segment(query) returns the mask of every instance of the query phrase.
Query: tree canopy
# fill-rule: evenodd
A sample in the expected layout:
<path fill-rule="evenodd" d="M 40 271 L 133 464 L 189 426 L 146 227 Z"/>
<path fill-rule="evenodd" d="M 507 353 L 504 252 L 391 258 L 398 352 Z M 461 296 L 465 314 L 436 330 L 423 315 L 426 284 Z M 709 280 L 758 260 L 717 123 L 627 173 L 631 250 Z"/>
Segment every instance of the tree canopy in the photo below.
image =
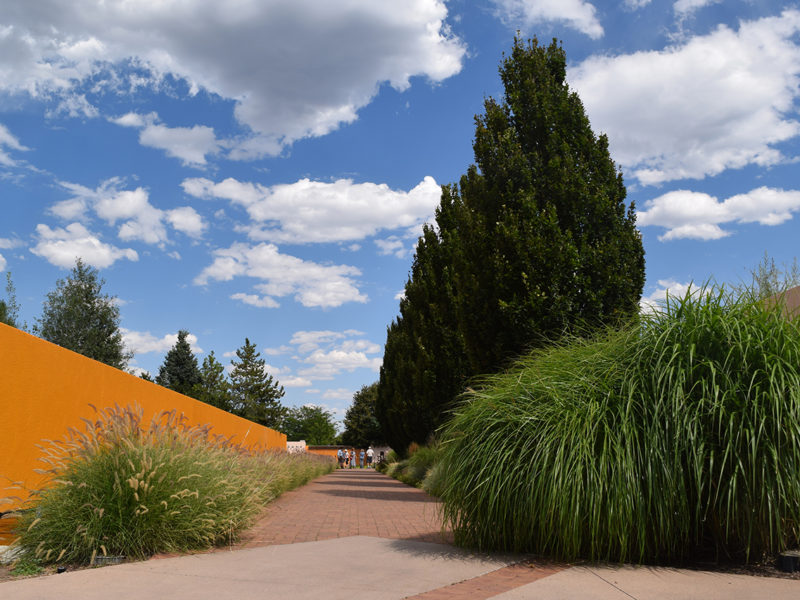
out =
<path fill-rule="evenodd" d="M 0 323 L 4 323 L 13 327 L 19 327 L 18 319 L 19 317 L 19 306 L 16 297 L 16 290 L 11 277 L 11 273 L 6 271 L 6 300 L 0 299 Z"/>
<path fill-rule="evenodd" d="M 132 355 L 125 347 L 120 329 L 120 314 L 116 298 L 102 293 L 104 282 L 96 269 L 83 263 L 82 259 L 77 259 L 74 267 L 67 278 L 57 280 L 56 289 L 47 294 L 47 298 L 43 305 L 43 311 L 33 328 L 34 333 L 48 341 L 119 369 L 125 369 Z"/>
<path fill-rule="evenodd" d="M 224 366 L 217 360 L 212 350 L 204 359 L 200 371 L 200 382 L 195 385 L 192 396 L 199 400 L 206 403 L 231 413 L 232 409 L 230 383 L 225 375 Z"/>
<path fill-rule="evenodd" d="M 305 440 L 308 445 L 326 445 L 334 443 L 336 436 L 336 429 L 332 413 L 318 406 L 306 405 L 301 407 L 289 408 L 283 422 L 281 431 L 287 435 L 287 440 L 292 441 Z"/>
<path fill-rule="evenodd" d="M 402 450 L 412 441 L 423 443 L 442 422 L 448 408 L 472 376 L 497 371 L 526 350 L 548 343 L 572 329 L 587 331 L 602 324 L 618 322 L 636 314 L 644 282 L 644 251 L 635 222 L 634 203 L 627 204 L 622 175 L 610 157 L 606 135 L 594 135 L 580 99 L 566 84 L 566 55 L 555 39 L 548 47 L 516 39 L 510 54 L 504 57 L 499 71 L 505 92 L 501 101 L 490 98 L 484 102 L 485 112 L 477 117 L 474 144 L 475 162 L 457 184 L 443 186 L 434 226 L 427 224 L 419 241 L 398 318 L 389 326 L 376 406 L 377 415 L 391 446 Z"/>
<path fill-rule="evenodd" d="M 378 382 L 369 385 L 365 385 L 354 394 L 352 404 L 348 409 L 344 418 L 345 429 L 341 437 L 342 444 L 363 448 L 381 443 L 385 440 L 375 413 L 375 407 L 378 391 Z"/>
<path fill-rule="evenodd" d="M 242 417 L 271 428 L 280 429 L 287 410 L 280 402 L 285 393 L 283 388 L 266 370 L 266 364 L 264 359 L 260 358 L 260 353 L 256 351 L 256 346 L 246 338 L 245 344 L 236 351 L 237 360 L 230 361 L 233 367 L 230 377 L 230 384 L 232 407 L 232 412 Z"/>

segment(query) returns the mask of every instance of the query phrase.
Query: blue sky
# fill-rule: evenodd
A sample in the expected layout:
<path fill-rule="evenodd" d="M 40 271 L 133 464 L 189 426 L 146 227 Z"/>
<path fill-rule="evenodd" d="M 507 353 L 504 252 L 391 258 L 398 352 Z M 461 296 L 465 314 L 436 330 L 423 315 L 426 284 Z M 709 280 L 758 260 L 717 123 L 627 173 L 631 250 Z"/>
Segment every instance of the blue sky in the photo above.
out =
<path fill-rule="evenodd" d="M 271 372 L 286 388 L 285 405 L 322 404 L 341 418 L 356 389 L 377 379 L 387 326 L 396 313 L 421 225 L 432 217 L 441 184 L 456 181 L 472 162 L 473 115 L 482 111 L 483 98 L 502 94 L 497 68 L 516 31 L 547 41 L 557 36 L 568 54 L 570 85 L 580 93 L 595 132 L 605 132 L 638 213 L 647 259 L 646 299 L 662 298 L 667 288 L 680 292 L 691 281 L 741 281 L 767 251 L 780 264 L 798 255 L 796 213 L 800 208 L 800 186 L 795 175 L 800 154 L 800 7 L 761 0 L 621 0 L 615 3 L 583 0 L 357 0 L 121 1 L 72 0 L 67 11 L 57 0 L 10 0 L 0 16 L 0 269 L 12 272 L 24 321 L 34 323 L 46 294 L 80 257 L 100 270 L 109 293 L 119 297 L 126 342 L 136 352 L 132 367 L 155 373 L 180 329 L 188 329 L 199 360 L 212 350 L 225 364 L 247 336 L 261 349 Z"/>

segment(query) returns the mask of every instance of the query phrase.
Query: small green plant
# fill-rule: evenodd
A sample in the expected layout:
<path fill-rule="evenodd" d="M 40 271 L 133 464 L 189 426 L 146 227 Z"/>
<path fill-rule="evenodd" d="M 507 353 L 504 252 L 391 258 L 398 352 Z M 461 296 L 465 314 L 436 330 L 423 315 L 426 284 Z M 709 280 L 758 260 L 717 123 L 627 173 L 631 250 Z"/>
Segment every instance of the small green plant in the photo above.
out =
<path fill-rule="evenodd" d="M 188 426 L 184 417 L 168 411 L 154 418 L 148 427 L 142 425 L 142 409 L 113 407 L 99 412 L 96 421 L 87 421 L 83 431 L 71 429 L 67 438 L 42 447 L 51 484 L 35 494 L 17 526 L 24 558 L 44 564 L 59 562 L 90 564 L 97 555 L 119 555 L 142 559 L 155 553 L 196 550 L 232 540 L 253 521 L 265 504 L 286 491 L 334 468 L 331 460 L 311 455 L 293 455 L 276 451 L 250 452 L 219 436 L 211 435 L 208 427 Z"/>
<path fill-rule="evenodd" d="M 424 487 L 424 482 L 433 468 L 438 458 L 438 447 L 435 442 L 428 446 L 420 446 L 413 442 L 408 449 L 408 458 L 400 461 L 396 460 L 388 463 L 385 472 L 388 475 L 404 483 L 418 487 Z M 395 460 L 398 457 L 394 455 Z"/>
<path fill-rule="evenodd" d="M 11 574 L 18 577 L 32 576 L 41 574 L 44 570 L 39 561 L 33 558 L 27 556 L 22 558 L 21 558 L 14 563 L 11 570 Z"/>

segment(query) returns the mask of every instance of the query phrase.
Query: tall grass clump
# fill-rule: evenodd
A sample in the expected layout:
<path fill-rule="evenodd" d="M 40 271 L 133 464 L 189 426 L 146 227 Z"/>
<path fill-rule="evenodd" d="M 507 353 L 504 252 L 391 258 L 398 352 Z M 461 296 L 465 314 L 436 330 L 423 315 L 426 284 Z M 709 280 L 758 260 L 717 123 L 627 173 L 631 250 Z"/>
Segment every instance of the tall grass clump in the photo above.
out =
<path fill-rule="evenodd" d="M 283 452 L 250 452 L 210 433 L 208 426 L 190 426 L 174 411 L 160 414 L 143 427 L 141 408 L 116 407 L 98 412 L 96 421 L 87 421 L 83 430 L 71 429 L 63 441 L 51 441 L 41 447 L 50 482 L 32 496 L 19 524 L 19 544 L 25 556 L 41 562 L 91 563 L 97 555 L 120 555 L 141 559 L 156 553 L 196 550 L 231 541 L 253 521 L 265 504 L 283 492 L 333 469 L 333 463 L 320 457 L 291 455 Z"/>
<path fill-rule="evenodd" d="M 703 288 L 676 299 L 621 330 L 608 330 L 589 340 L 575 339 L 532 353 L 507 373 L 491 376 L 466 396 L 443 431 L 439 467 L 446 475 L 439 487 L 445 515 L 454 530 L 457 543 L 483 548 L 533 552 L 565 559 L 583 558 L 638 562 L 671 561 L 716 555 L 746 562 L 800 543 L 800 326 L 783 317 L 780 303 L 764 303 L 715 288 Z"/>

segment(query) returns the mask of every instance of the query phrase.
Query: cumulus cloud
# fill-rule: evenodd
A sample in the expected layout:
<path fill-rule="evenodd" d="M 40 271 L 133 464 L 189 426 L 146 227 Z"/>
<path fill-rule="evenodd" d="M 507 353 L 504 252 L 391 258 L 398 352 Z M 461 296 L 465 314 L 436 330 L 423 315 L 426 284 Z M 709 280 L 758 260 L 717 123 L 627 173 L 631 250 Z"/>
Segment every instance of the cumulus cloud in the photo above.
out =
<path fill-rule="evenodd" d="M 398 258 L 403 258 L 408 254 L 409 250 L 406 246 L 403 240 L 396 236 L 390 236 L 385 239 L 379 239 L 373 240 L 379 249 L 379 253 L 382 255 L 388 255 L 392 254 Z"/>
<path fill-rule="evenodd" d="M 651 293 L 640 300 L 640 310 L 643 312 L 651 312 L 659 310 L 661 306 L 665 303 L 668 295 L 671 297 L 681 297 L 685 295 L 692 283 L 682 283 L 672 279 L 658 280 L 658 287 Z"/>
<path fill-rule="evenodd" d="M 164 150 L 168 156 L 181 160 L 184 165 L 198 167 L 206 165 L 207 161 L 206 156 L 218 154 L 224 145 L 216 136 L 213 128 L 199 125 L 191 127 L 169 127 L 159 123 L 158 115 L 154 113 L 143 115 L 135 113 L 128 113 L 117 118 L 109 119 L 115 123 L 122 126 L 140 128 L 139 141 L 142 145 Z"/>
<path fill-rule="evenodd" d="M 492 0 L 497 8 L 499 15 L 503 21 L 512 26 L 517 27 L 522 24 L 524 29 L 529 30 L 542 23 L 562 23 L 569 27 L 587 35 L 593 39 L 597 39 L 603 36 L 604 30 L 597 17 L 595 6 L 584 0 Z"/>
<path fill-rule="evenodd" d="M 120 328 L 125 346 L 130 349 L 136 354 L 143 354 L 155 352 L 167 352 L 177 343 L 178 337 L 178 333 L 170 334 L 166 334 L 160 338 L 153 335 L 149 332 L 141 332 Z M 189 333 L 186 338 L 194 354 L 200 354 L 204 351 L 197 345 L 198 339 L 194 334 Z"/>
<path fill-rule="evenodd" d="M 122 249 L 103 242 L 98 237 L 81 224 L 76 222 L 70 224 L 64 228 L 51 228 L 43 224 L 38 224 L 36 228 L 37 244 L 30 249 L 32 253 L 42 257 L 52 264 L 60 267 L 67 268 L 74 266 L 76 259 L 80 258 L 86 263 L 97 268 L 104 268 L 108 267 L 118 260 L 123 258 L 133 261 L 138 261 L 138 255 L 135 250 L 128 248 Z"/>
<path fill-rule="evenodd" d="M 311 380 L 328 380 L 345 371 L 349 372 L 363 368 L 376 372 L 380 367 L 382 360 L 380 356 L 382 350 L 381 346 L 364 338 L 364 332 L 353 329 L 341 331 L 324 330 L 296 331 L 288 344 L 298 353 L 297 359 L 306 366 L 298 371 L 298 375 Z"/>
<path fill-rule="evenodd" d="M 637 221 L 640 226 L 661 226 L 667 231 L 658 238 L 662 241 L 677 239 L 690 239 L 713 240 L 733 234 L 730 230 L 723 229 L 721 225 L 728 223 L 757 223 L 770 226 L 779 225 L 793 218 L 793 214 L 800 209 L 800 191 L 761 187 L 744 194 L 738 194 L 720 202 L 717 198 L 708 194 L 684 190 L 678 190 L 667 193 L 645 203 L 645 209 L 637 212 Z"/>
<path fill-rule="evenodd" d="M 359 291 L 355 278 L 362 273 L 356 267 L 344 265 L 323 265 L 281 253 L 274 244 L 260 244 L 253 247 L 243 243 L 235 243 L 230 248 L 214 250 L 214 260 L 194 280 L 197 285 L 206 285 L 210 280 L 229 281 L 236 277 L 244 276 L 263 280 L 253 287 L 264 296 L 257 301 L 267 303 L 269 298 L 276 302 L 273 298 L 293 295 L 294 299 L 307 307 L 334 308 L 348 302 L 366 302 L 368 298 Z"/>
<path fill-rule="evenodd" d="M 279 383 L 284 387 L 290 388 L 297 387 L 310 387 L 312 384 L 311 380 L 303 377 L 293 376 L 282 378 Z"/>
<path fill-rule="evenodd" d="M 294 183 L 265 186 L 229 178 L 217 183 L 204 178 L 185 179 L 181 185 L 186 193 L 197 198 L 226 200 L 245 209 L 254 224 L 246 230 L 253 240 L 281 243 L 339 242 L 362 239 L 383 230 L 402 228 L 415 231 L 432 216 L 441 194 L 440 186 L 428 175 L 409 192 L 392 190 L 386 184 L 356 183 L 349 179 L 341 179 L 331 183 L 302 179 Z"/>
<path fill-rule="evenodd" d="M 261 297 L 256 294 L 235 293 L 230 296 L 231 299 L 238 300 L 249 305 L 262 308 L 278 308 L 280 304 L 272 298 L 268 296 Z"/>
<path fill-rule="evenodd" d="M 570 82 L 580 94 L 595 129 L 609 134 L 612 156 L 643 184 L 655 184 L 676 179 L 699 178 L 750 165 L 769 166 L 786 160 L 776 145 L 799 135 L 800 124 L 791 117 L 800 98 L 800 46 L 795 39 L 800 29 L 800 11 L 788 10 L 777 16 L 741 23 L 737 31 L 722 25 L 707 35 L 694 37 L 682 44 L 660 50 L 615 56 L 592 56 L 569 72 Z"/>
<path fill-rule="evenodd" d="M 148 191 L 140 187 L 133 190 L 120 189 L 124 182 L 119 178 L 112 178 L 103 182 L 95 190 L 75 183 L 61 182 L 61 186 L 71 193 L 71 197 L 57 203 L 50 208 L 51 213 L 65 220 L 85 220 L 89 218 L 90 211 L 110 225 L 116 225 L 119 221 L 118 236 L 123 241 L 139 240 L 149 244 L 163 245 L 168 239 L 165 222 L 169 223 L 174 229 L 192 237 L 200 237 L 207 227 L 201 216 L 191 207 L 187 206 L 165 211 L 155 207 L 150 203 Z"/>
<path fill-rule="evenodd" d="M 0 238 L 0 249 L 12 249 L 23 245 L 22 241 L 18 239 L 4 238 Z"/>
<path fill-rule="evenodd" d="M 6 259 L 4 258 L 2 254 L 0 254 L 0 271 L 4 271 L 6 267 L 7 263 Z"/>
<path fill-rule="evenodd" d="M 243 0 L 233 4 L 207 0 L 138 3 L 73 0 L 68 11 L 56 0 L 40 0 L 35 3 L 18 3 L 3 8 L 4 29 L 0 45 L 0 92 L 25 93 L 42 100 L 75 98 L 76 89 L 90 81 L 99 93 L 124 86 L 160 85 L 169 75 L 188 82 L 191 95 L 202 89 L 234 102 L 236 119 L 254 134 L 238 139 L 230 157 L 247 158 L 279 152 L 283 146 L 303 137 L 323 135 L 356 118 L 358 110 L 368 104 L 384 82 L 401 91 L 409 87 L 411 78 L 420 76 L 437 83 L 459 72 L 465 52 L 464 44 L 451 34 L 445 22 L 448 10 L 442 0 L 399 0 L 387 3 L 370 0 L 353 0 L 344 4 L 302 0 Z M 155 145 L 181 148 L 176 131 L 153 131 Z M 179 133 L 197 143 L 199 137 L 211 144 L 210 131 L 190 130 Z M 174 154 L 183 160 L 197 161 L 200 157 L 182 150 Z M 90 107 L 76 105 L 75 110 L 91 111 Z"/>
<path fill-rule="evenodd" d="M 322 398 L 328 400 L 351 400 L 354 394 L 354 392 L 346 388 L 337 388 L 335 389 L 328 389 L 323 393 Z"/>

